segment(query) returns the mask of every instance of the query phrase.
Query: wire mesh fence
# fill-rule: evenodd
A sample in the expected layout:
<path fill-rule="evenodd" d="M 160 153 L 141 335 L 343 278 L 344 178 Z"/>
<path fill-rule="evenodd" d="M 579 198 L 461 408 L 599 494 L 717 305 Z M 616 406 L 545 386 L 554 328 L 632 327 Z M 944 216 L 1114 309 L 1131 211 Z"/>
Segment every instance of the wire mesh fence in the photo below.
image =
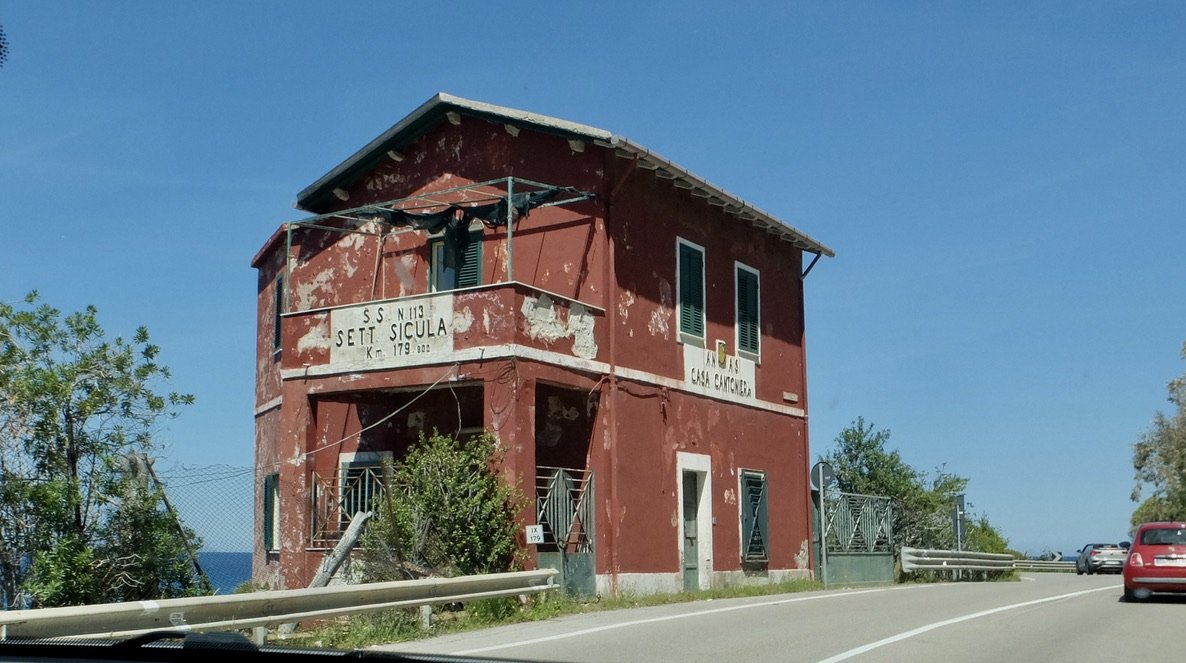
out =
<path fill-rule="evenodd" d="M 167 496 L 184 525 L 196 533 L 198 540 L 198 562 L 216 594 L 229 594 L 251 577 L 251 554 L 253 542 L 254 502 L 254 469 L 250 467 L 223 465 L 179 466 L 158 469 L 157 474 Z"/>

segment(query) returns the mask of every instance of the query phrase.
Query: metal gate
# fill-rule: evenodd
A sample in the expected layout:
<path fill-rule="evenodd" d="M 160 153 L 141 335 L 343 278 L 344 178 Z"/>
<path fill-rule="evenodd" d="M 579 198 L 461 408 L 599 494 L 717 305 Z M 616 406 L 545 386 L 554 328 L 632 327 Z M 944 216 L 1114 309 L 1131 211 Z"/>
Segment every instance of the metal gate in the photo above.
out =
<path fill-rule="evenodd" d="M 865 583 L 892 581 L 894 561 L 892 520 L 893 516 L 891 499 L 887 497 L 840 493 L 825 493 L 826 501 L 822 504 L 823 518 L 818 492 L 813 492 L 816 520 L 821 526 L 816 527 L 817 577 L 828 582 Z M 819 542 L 821 538 L 826 544 L 827 577 L 823 577 Z"/>
<path fill-rule="evenodd" d="M 581 469 L 538 466 L 536 476 L 536 522 L 543 527 L 544 542 L 537 546 L 539 566 L 555 568 L 560 574 L 558 581 L 571 595 L 595 595 L 594 515 L 593 472 Z"/>

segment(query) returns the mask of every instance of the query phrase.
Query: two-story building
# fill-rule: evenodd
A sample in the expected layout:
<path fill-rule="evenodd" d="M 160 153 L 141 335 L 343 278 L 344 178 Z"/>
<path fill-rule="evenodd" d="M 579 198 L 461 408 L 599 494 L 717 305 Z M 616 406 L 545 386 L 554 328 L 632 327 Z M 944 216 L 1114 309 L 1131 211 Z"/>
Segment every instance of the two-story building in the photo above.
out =
<path fill-rule="evenodd" d="M 568 586 L 586 592 L 657 592 L 810 576 L 812 563 L 803 286 L 806 273 L 830 248 L 624 137 L 556 118 L 438 94 L 298 194 L 297 207 L 315 215 L 280 227 L 252 260 L 259 273 L 256 407 L 257 527 L 253 577 L 276 587 L 304 587 L 353 514 L 369 507 L 384 458 L 399 458 L 423 431 L 465 435 L 489 430 L 506 449 L 504 469 L 537 498 L 523 525 L 543 525 L 544 544 L 527 544 L 529 564 L 561 568 Z"/>

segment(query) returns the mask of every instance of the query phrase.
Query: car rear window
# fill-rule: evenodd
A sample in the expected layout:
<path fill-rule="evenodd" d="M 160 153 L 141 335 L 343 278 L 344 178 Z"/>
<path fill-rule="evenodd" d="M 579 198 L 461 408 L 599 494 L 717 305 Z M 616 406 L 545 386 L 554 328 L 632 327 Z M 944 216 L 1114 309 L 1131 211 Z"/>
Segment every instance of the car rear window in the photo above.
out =
<path fill-rule="evenodd" d="M 1176 528 L 1145 529 L 1141 534 L 1139 542 L 1143 545 L 1159 545 L 1186 544 L 1186 529 Z"/>

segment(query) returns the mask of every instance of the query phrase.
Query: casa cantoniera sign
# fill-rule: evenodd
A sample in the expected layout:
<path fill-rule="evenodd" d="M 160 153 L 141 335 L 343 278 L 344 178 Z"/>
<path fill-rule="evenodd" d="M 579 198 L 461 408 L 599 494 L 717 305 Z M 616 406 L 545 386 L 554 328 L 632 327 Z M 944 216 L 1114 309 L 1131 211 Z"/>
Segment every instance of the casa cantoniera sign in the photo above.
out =
<path fill-rule="evenodd" d="M 332 309 L 330 313 L 330 364 L 336 368 L 367 369 L 407 366 L 433 362 L 446 358 L 453 350 L 453 295 L 448 293 L 410 299 L 380 301 Z"/>
<path fill-rule="evenodd" d="M 718 399 L 741 403 L 756 403 L 755 386 L 755 361 L 733 355 L 723 355 L 714 350 L 697 347 L 689 344 L 684 344 L 684 384 L 689 391 Z"/>

